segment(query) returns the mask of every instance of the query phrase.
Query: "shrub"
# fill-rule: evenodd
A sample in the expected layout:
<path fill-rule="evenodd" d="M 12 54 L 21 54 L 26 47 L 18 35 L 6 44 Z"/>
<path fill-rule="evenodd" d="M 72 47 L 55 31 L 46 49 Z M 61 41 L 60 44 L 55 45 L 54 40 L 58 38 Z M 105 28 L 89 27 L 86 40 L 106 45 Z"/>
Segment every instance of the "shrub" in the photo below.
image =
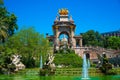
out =
<path fill-rule="evenodd" d="M 66 54 L 62 53 L 64 54 L 55 54 L 54 64 L 55 63 L 57 65 L 63 65 L 69 67 L 82 67 L 82 61 L 81 57 L 80 57 L 76 54 L 74 53 Z"/>
<path fill-rule="evenodd" d="M 108 71 L 107 74 L 110 75 L 116 75 L 116 71 L 112 69 Z"/>
<path fill-rule="evenodd" d="M 23 65 L 24 63 L 27 68 L 31 68 L 35 67 L 35 61 L 33 57 L 31 56 L 25 56 L 27 57 L 22 57 L 22 58 Z"/>
<path fill-rule="evenodd" d="M 100 68 L 99 68 L 103 73 L 108 75 L 113 74 L 115 74 L 115 72 L 111 71 L 112 69 L 112 64 L 109 63 L 107 58 L 105 53 L 104 55 L 103 53 L 103 62 Z"/>

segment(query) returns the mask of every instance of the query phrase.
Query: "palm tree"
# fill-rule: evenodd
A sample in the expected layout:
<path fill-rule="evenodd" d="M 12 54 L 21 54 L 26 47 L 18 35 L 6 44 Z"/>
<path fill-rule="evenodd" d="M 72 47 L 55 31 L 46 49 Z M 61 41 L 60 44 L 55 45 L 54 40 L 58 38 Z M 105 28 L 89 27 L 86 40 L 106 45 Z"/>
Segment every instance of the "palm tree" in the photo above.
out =
<path fill-rule="evenodd" d="M 5 39 L 14 34 L 14 31 L 17 30 L 18 27 L 16 23 L 17 19 L 17 18 L 14 14 L 10 14 L 6 9 L 4 6 L 5 5 L 0 3 L 0 42 L 5 42 Z"/>
<path fill-rule="evenodd" d="M 7 28 L 6 26 L 2 25 L 2 22 L 0 20 L 0 42 L 4 42 L 7 37 L 8 37 Z"/>

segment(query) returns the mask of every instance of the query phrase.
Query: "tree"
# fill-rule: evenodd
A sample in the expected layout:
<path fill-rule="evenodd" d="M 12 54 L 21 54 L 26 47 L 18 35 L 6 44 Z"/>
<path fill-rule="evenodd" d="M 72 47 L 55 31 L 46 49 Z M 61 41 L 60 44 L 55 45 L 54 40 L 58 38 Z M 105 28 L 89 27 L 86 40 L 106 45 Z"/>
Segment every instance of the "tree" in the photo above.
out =
<path fill-rule="evenodd" d="M 0 0 L 0 5 L 3 5 L 3 0 Z"/>
<path fill-rule="evenodd" d="M 0 40 L 1 42 L 5 42 L 5 39 L 10 36 L 14 34 L 15 30 L 19 29 L 18 28 L 17 23 L 16 25 L 17 18 L 12 12 L 12 14 L 8 12 L 6 8 L 5 8 L 2 0 L 0 2 Z"/>
<path fill-rule="evenodd" d="M 86 32 L 87 33 L 82 34 L 83 38 L 83 45 L 92 46 L 90 45 L 95 46 L 103 46 L 102 36 L 98 33 L 100 32 L 95 32 L 94 30 L 90 30 Z"/>
<path fill-rule="evenodd" d="M 49 47 L 49 43 L 45 37 L 44 39 L 44 35 L 40 34 L 33 29 L 35 28 L 30 27 L 32 28 L 29 28 L 23 29 L 18 32 L 8 39 L 8 41 L 7 41 L 5 46 L 7 47 L 5 48 L 9 48 L 14 52 L 12 53 L 16 53 L 22 55 L 22 59 L 23 63 L 27 66 L 25 67 L 34 67 L 39 65 L 40 59 L 40 55 L 42 55 L 45 59 L 46 57 L 47 52 L 48 54 Z"/>
<path fill-rule="evenodd" d="M 102 38 L 103 40 L 103 46 L 104 48 L 108 48 L 109 43 L 108 38 L 109 40 L 109 36 L 106 36 Z"/>
<path fill-rule="evenodd" d="M 111 36 L 113 37 L 109 37 L 108 41 L 109 45 L 108 43 L 108 48 L 116 49 L 120 49 L 120 38 L 119 37 Z"/>

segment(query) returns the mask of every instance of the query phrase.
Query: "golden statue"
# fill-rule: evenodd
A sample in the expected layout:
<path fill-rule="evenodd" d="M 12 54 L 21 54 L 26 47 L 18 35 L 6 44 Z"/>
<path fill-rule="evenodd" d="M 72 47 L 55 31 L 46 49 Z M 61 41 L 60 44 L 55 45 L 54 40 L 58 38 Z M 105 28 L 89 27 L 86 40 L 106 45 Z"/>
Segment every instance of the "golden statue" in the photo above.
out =
<path fill-rule="evenodd" d="M 68 14 L 68 10 L 66 9 L 60 9 L 59 12 L 60 15 L 67 15 Z"/>

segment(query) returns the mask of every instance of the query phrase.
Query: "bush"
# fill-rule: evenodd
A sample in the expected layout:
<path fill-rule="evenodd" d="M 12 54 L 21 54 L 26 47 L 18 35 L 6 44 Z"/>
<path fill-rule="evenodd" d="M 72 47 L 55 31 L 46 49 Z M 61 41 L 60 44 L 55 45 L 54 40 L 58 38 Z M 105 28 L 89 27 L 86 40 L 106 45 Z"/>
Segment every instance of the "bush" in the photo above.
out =
<path fill-rule="evenodd" d="M 100 67 L 100 69 L 103 73 L 107 74 L 109 71 L 110 70 L 112 69 L 112 65 L 110 63 L 106 63 L 101 66 L 103 67 Z"/>
<path fill-rule="evenodd" d="M 57 65 L 63 65 L 69 67 L 82 67 L 82 58 L 78 56 L 78 55 L 74 53 L 66 54 L 62 53 L 64 54 L 55 54 L 54 64 L 55 63 Z"/>
<path fill-rule="evenodd" d="M 40 71 L 39 75 L 43 76 L 54 75 L 55 73 L 55 71 L 52 71 L 48 69 L 40 69 Z"/>
<path fill-rule="evenodd" d="M 108 71 L 107 74 L 110 75 L 116 75 L 117 74 L 115 70 L 112 69 Z"/>
<path fill-rule="evenodd" d="M 63 49 L 62 49 L 55 51 L 55 53 L 60 54 L 64 54 L 75 53 L 75 51 L 71 49 L 67 48 L 66 50 L 65 48 L 65 53 Z"/>
<path fill-rule="evenodd" d="M 96 64 L 92 63 L 91 65 L 90 63 L 90 67 L 96 67 Z"/>
<path fill-rule="evenodd" d="M 107 57 L 106 58 L 106 54 L 103 54 L 103 62 L 100 68 L 99 68 L 103 73 L 108 75 L 112 74 L 116 74 L 112 72 L 111 73 L 112 68 L 112 64 L 110 64 Z"/>
<path fill-rule="evenodd" d="M 0 74 L 2 74 L 3 73 L 2 68 L 2 66 L 0 66 Z"/>
<path fill-rule="evenodd" d="M 9 64 L 8 67 L 8 71 L 10 72 L 14 72 L 16 68 L 17 67 L 13 64 Z"/>
<path fill-rule="evenodd" d="M 23 65 L 24 63 L 27 68 L 31 68 L 35 67 L 35 61 L 33 57 L 31 56 L 25 56 L 27 57 L 22 57 L 22 58 Z"/>

